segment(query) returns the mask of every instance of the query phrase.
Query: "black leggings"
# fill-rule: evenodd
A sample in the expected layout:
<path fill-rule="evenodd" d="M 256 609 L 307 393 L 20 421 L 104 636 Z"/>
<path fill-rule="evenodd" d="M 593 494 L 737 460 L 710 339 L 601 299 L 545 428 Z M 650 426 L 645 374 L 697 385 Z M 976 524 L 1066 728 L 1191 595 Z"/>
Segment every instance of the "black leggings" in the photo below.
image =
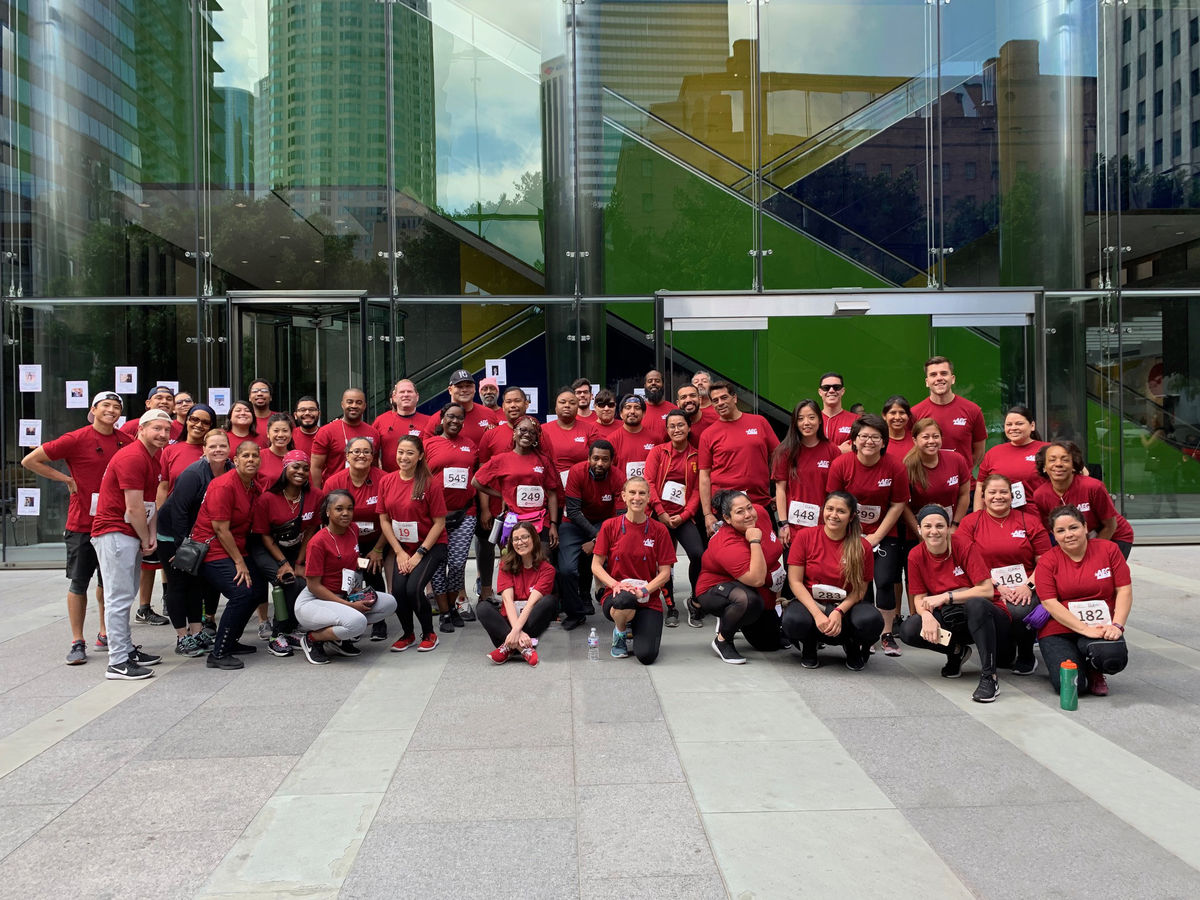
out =
<path fill-rule="evenodd" d="M 174 628 L 183 630 L 190 623 L 199 623 L 203 621 L 203 610 L 205 594 L 211 590 L 204 579 L 179 570 L 170 564 L 167 581 L 164 587 L 164 595 L 166 611 Z"/>
<path fill-rule="evenodd" d="M 668 529 L 672 542 L 672 547 L 677 542 L 683 549 L 688 558 L 688 578 L 691 589 L 691 596 L 695 597 L 696 585 L 701 569 L 704 546 L 701 536 L 692 520 L 683 520 L 677 528 Z M 671 595 L 672 585 L 668 583 L 668 594 Z"/>
<path fill-rule="evenodd" d="M 978 652 L 981 674 L 987 676 L 996 674 L 998 645 L 1007 643 L 1010 624 L 1009 616 L 987 598 L 968 598 L 961 606 L 965 608 L 965 618 L 955 610 L 948 618 L 945 604 L 934 610 L 933 615 L 940 625 L 953 635 L 950 647 L 927 641 L 921 637 L 922 615 L 912 615 L 905 619 L 898 634 L 901 641 L 909 646 L 927 649 L 948 655 L 953 648 L 957 652 L 964 644 L 974 643 Z"/>
<path fill-rule="evenodd" d="M 501 647 L 513 627 L 505 617 L 496 602 L 490 599 L 479 603 L 476 608 L 477 619 L 489 636 L 495 647 Z M 531 637 L 538 638 L 555 618 L 558 602 L 554 595 L 542 595 L 533 606 L 522 630 Z"/>
<path fill-rule="evenodd" d="M 1093 670 L 1106 675 L 1116 674 L 1125 669 L 1128 662 L 1128 650 L 1124 637 L 1114 641 L 1089 638 L 1075 633 L 1044 636 L 1038 640 L 1046 666 L 1051 687 L 1057 691 L 1060 687 L 1060 666 L 1067 659 L 1074 661 L 1078 668 L 1077 683 L 1081 693 L 1087 690 L 1087 675 Z"/>
<path fill-rule="evenodd" d="M 1011 656 L 1016 660 L 1027 661 L 1033 659 L 1033 649 L 1037 634 L 1024 624 L 1024 618 L 1038 607 L 1039 601 L 1035 592 L 1031 592 L 1031 602 L 1026 605 L 1020 605 L 1009 602 L 1005 604 L 1010 619 L 1009 642 L 1000 641 L 999 648 L 1000 665 L 1005 665 Z"/>
<path fill-rule="evenodd" d="M 602 609 L 604 616 L 612 622 L 612 609 L 632 610 L 636 611 L 630 626 L 634 634 L 634 655 L 642 664 L 649 665 L 655 661 L 660 651 L 664 619 L 663 612 L 638 603 L 636 597 L 628 591 L 623 591 L 615 595 L 610 594 L 603 600 Z"/>
<path fill-rule="evenodd" d="M 760 616 L 754 621 L 748 624 L 743 620 L 741 631 L 751 647 L 760 651 L 779 651 L 782 647 L 782 640 L 781 621 L 773 606 L 765 606 Z"/>
<path fill-rule="evenodd" d="M 762 599 L 757 589 L 748 586 L 737 581 L 731 581 L 718 584 L 707 590 L 696 601 L 705 613 L 720 616 L 719 631 L 724 641 L 732 641 L 738 629 L 759 619 L 763 612 Z"/>
<path fill-rule="evenodd" d="M 278 581 L 276 573 L 281 563 L 276 562 L 257 537 L 252 537 L 250 551 L 257 566 L 271 584 L 283 588 L 284 604 L 277 604 L 273 611 L 272 634 L 276 636 L 295 633 L 300 628 L 294 613 L 295 603 L 306 583 L 303 577 L 297 576 L 289 583 L 285 584 Z M 301 548 L 300 544 L 294 547 L 281 548 L 286 562 L 294 568 Z"/>
<path fill-rule="evenodd" d="M 481 591 L 485 588 L 491 587 L 493 578 L 496 547 L 489 540 L 491 529 L 491 520 L 485 528 L 477 515 L 474 531 L 476 539 L 476 567 L 480 582 Z M 482 495 L 479 499 L 480 508 L 489 502 L 490 498 Z"/>
<path fill-rule="evenodd" d="M 864 652 L 879 639 L 883 628 L 882 614 L 873 606 L 864 602 L 855 603 L 843 617 L 842 629 L 837 636 L 831 637 L 821 632 L 817 627 L 813 616 L 801 601 L 796 600 L 790 603 L 784 611 L 782 618 L 782 630 L 792 645 L 803 653 L 814 654 L 818 643 L 830 645 L 857 646 Z M 828 615 L 835 604 L 820 604 L 824 613 Z"/>
<path fill-rule="evenodd" d="M 432 613 L 430 605 L 425 596 L 425 589 L 440 566 L 444 564 L 447 552 L 446 545 L 438 543 L 434 545 L 408 574 L 400 573 L 398 566 L 394 565 L 392 579 L 392 595 L 397 599 L 397 615 L 405 637 L 414 636 L 413 618 L 414 612 L 421 627 L 421 637 L 433 632 Z"/>
<path fill-rule="evenodd" d="M 896 610 L 897 602 L 893 585 L 901 584 L 906 558 L 904 552 L 904 544 L 899 538 L 885 537 L 880 542 L 878 550 L 874 552 L 874 604 L 878 609 L 892 611 Z"/>

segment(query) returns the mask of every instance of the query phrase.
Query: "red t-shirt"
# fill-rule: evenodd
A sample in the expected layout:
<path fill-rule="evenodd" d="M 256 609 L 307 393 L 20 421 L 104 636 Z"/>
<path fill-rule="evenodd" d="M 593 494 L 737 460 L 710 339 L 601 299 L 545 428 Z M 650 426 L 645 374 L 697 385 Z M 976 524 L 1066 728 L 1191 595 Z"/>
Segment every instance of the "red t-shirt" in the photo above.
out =
<path fill-rule="evenodd" d="M 200 459 L 203 454 L 203 445 L 178 442 L 166 446 L 159 454 L 159 460 L 163 476 L 163 480 L 167 482 L 169 490 L 173 490 L 176 481 L 180 473 L 189 465 Z"/>
<path fill-rule="evenodd" d="M 822 419 L 825 438 L 837 447 L 850 440 L 850 432 L 853 425 L 860 416 L 846 409 L 832 416 L 828 416 L 822 411 Z"/>
<path fill-rule="evenodd" d="M 356 569 L 359 552 L 358 540 L 354 529 L 349 529 L 341 536 L 334 536 L 327 526 L 316 532 L 309 542 L 306 553 L 305 566 L 306 575 L 320 576 L 322 585 L 334 593 L 344 597 L 345 593 L 342 589 L 342 569 Z"/>
<path fill-rule="evenodd" d="M 699 416 L 696 422 L 689 421 L 689 428 L 688 441 L 694 448 L 698 449 L 703 434 L 719 417 L 714 408 L 710 406 L 699 410 Z"/>
<path fill-rule="evenodd" d="M 478 446 L 482 446 L 481 442 L 485 433 L 505 421 L 504 413 L 500 410 L 492 410 L 480 403 L 472 403 L 471 409 L 466 411 L 461 435 L 471 440 Z M 425 424 L 423 431 L 424 435 L 432 435 L 435 429 L 440 423 L 440 418 L 431 416 Z"/>
<path fill-rule="evenodd" d="M 674 544 L 665 526 L 650 517 L 640 524 L 633 523 L 624 515 L 606 520 L 602 525 L 596 539 L 594 553 L 595 557 L 605 557 L 605 570 L 616 580 L 636 579 L 650 582 L 657 576 L 659 567 L 676 563 Z M 647 608 L 662 611 L 661 591 L 650 597 Z M 612 591 L 605 591 L 605 597 L 609 596 Z"/>
<path fill-rule="evenodd" d="M 278 456 L 271 449 L 263 449 L 260 454 L 260 467 L 258 473 L 259 480 L 265 483 L 267 487 L 275 483 L 282 474 L 284 468 L 282 456 Z"/>
<path fill-rule="evenodd" d="M 932 469 L 925 468 L 926 486 L 923 488 L 913 481 L 909 482 L 910 497 L 909 506 L 915 513 L 928 504 L 935 504 L 947 509 L 949 520 L 953 521 L 961 485 L 969 485 L 970 473 L 966 464 L 958 454 L 947 450 L 940 450 L 937 463 Z"/>
<path fill-rule="evenodd" d="M 1028 579 L 1032 576 L 1038 557 L 1050 550 L 1049 536 L 1035 511 L 1013 510 L 1003 518 L 996 518 L 985 510 L 977 510 L 964 517 L 955 535 L 955 541 L 962 539 L 971 542 L 989 570 L 1018 564 L 1022 566 Z"/>
<path fill-rule="evenodd" d="M 156 453 L 152 453 L 141 441 L 136 440 L 118 450 L 112 457 L 102 477 L 97 499 L 97 512 L 92 521 L 91 532 L 93 536 L 117 532 L 136 538 L 136 532 L 126 520 L 126 504 L 124 491 L 129 490 L 142 490 L 143 502 L 153 505 L 156 498 L 158 484 L 161 479 L 161 468 Z"/>
<path fill-rule="evenodd" d="M 355 502 L 353 519 L 360 541 L 379 536 L 379 500 L 382 482 L 386 474 L 379 467 L 372 467 L 365 482 L 360 487 L 356 487 L 351 478 L 349 469 L 340 469 L 324 481 L 323 489 L 326 495 L 338 488 L 349 491 Z"/>
<path fill-rule="evenodd" d="M 1118 513 L 1104 484 L 1091 476 L 1075 475 L 1071 485 L 1061 498 L 1048 481 L 1038 488 L 1033 496 L 1033 501 L 1049 529 L 1050 523 L 1045 519 L 1059 505 L 1070 504 L 1076 506 L 1084 516 L 1089 533 L 1099 530 L 1107 519 L 1116 517 L 1116 529 L 1110 540 L 1133 543 L 1134 533 L 1128 521 Z"/>
<path fill-rule="evenodd" d="M 672 409 L 676 408 L 674 404 L 664 401 L 657 404 L 648 403 L 641 423 L 644 431 L 648 431 L 656 438 L 655 444 L 661 443 L 667 440 L 665 419 Z"/>
<path fill-rule="evenodd" d="M 644 475 L 645 463 L 652 449 L 661 442 L 652 431 L 643 426 L 640 431 L 633 433 L 624 428 L 609 436 L 608 440 L 613 444 L 615 451 L 613 467 L 619 470 L 624 480 L 639 474 Z"/>
<path fill-rule="evenodd" d="M 684 521 L 692 518 L 699 507 L 698 472 L 698 453 L 689 443 L 682 452 L 674 452 L 670 441 L 653 447 L 647 459 L 644 474 L 649 483 L 651 508 L 654 514 L 680 515 Z M 682 493 L 682 503 L 678 500 Z"/>
<path fill-rule="evenodd" d="M 615 469 L 610 468 L 606 478 L 599 481 L 593 478 L 588 470 L 588 462 L 583 462 L 574 464 L 569 471 L 565 493 L 566 497 L 580 499 L 583 516 L 595 525 L 615 515 L 617 507 L 621 502 L 621 492 L 625 480 Z"/>
<path fill-rule="evenodd" d="M 939 558 L 930 553 L 922 540 L 908 554 L 908 590 L 912 596 L 937 594 L 950 590 L 969 588 L 991 578 L 989 569 L 982 557 L 969 542 L 961 540 L 956 537 L 950 540 L 950 551 Z M 993 596 L 993 603 L 1006 612 L 1005 605 Z"/>
<path fill-rule="evenodd" d="M 530 598 L 531 592 L 536 590 L 541 595 L 552 595 L 554 587 L 556 574 L 554 566 L 547 560 L 543 560 L 538 566 L 530 568 L 522 568 L 515 574 L 511 574 L 502 566 L 497 566 L 497 593 L 502 595 L 505 590 L 512 589 L 515 601 L 526 601 Z M 504 608 L 501 604 L 501 613 L 504 614 Z"/>
<path fill-rule="evenodd" d="M 477 471 L 475 478 L 481 485 L 500 492 L 502 500 L 509 510 L 518 513 L 530 513 L 540 509 L 548 508 L 548 497 L 553 492 L 557 492 L 561 486 L 556 474 L 548 469 L 543 458 L 535 453 L 521 454 L 511 451 L 493 457 Z"/>
<path fill-rule="evenodd" d="M 820 441 L 813 447 L 800 446 L 794 473 L 789 473 L 788 461 L 781 457 L 775 461 L 771 474 L 774 481 L 786 481 L 787 509 L 777 511 L 778 515 L 788 521 L 792 539 L 802 528 L 810 528 L 822 524 L 820 513 L 828 492 L 828 475 L 833 462 L 843 455 L 835 443 L 827 441 Z"/>
<path fill-rule="evenodd" d="M 433 417 L 419 412 L 405 417 L 392 409 L 378 416 L 372 424 L 380 436 L 380 466 L 388 473 L 396 470 L 396 451 L 401 437 L 408 435 L 421 436 Z M 435 420 L 433 424 L 435 428 L 439 420 Z"/>
<path fill-rule="evenodd" d="M 575 420 L 570 429 L 563 429 L 557 419 L 541 426 L 541 447 L 545 453 L 553 462 L 561 486 L 565 487 L 567 474 L 572 465 L 588 459 L 588 449 L 594 434 L 591 424 Z"/>
<path fill-rule="evenodd" d="M 911 434 L 906 434 L 904 438 L 897 440 L 893 439 L 889 436 L 887 447 L 885 451 L 887 455 L 903 465 L 904 458 L 914 445 L 915 441 Z"/>
<path fill-rule="evenodd" d="M 268 411 L 267 415 L 260 417 L 255 412 L 255 428 L 257 432 L 257 440 L 261 448 L 265 448 L 269 445 L 268 430 L 268 423 L 270 416 L 274 414 L 274 411 Z"/>
<path fill-rule="evenodd" d="M 131 438 L 136 440 L 140 424 L 140 413 L 137 417 L 129 418 L 122 427 L 118 431 Z M 175 442 L 183 435 L 185 425 L 172 417 L 170 425 L 170 433 L 169 442 Z"/>
<path fill-rule="evenodd" d="M 735 581 L 749 570 L 751 562 L 751 548 L 744 535 L 726 523 L 711 537 L 702 557 L 702 568 L 696 584 L 696 596 L 700 595 L 718 584 Z M 762 532 L 762 549 L 767 570 L 766 582 L 758 590 L 766 608 L 773 608 L 776 595 L 786 581 L 786 566 L 782 561 L 784 550 L 783 544 L 771 528 L 771 521 L 765 509 L 756 505 L 757 520 L 756 525 Z"/>
<path fill-rule="evenodd" d="M 743 490 L 754 503 L 765 505 L 769 502 L 770 469 L 769 460 L 779 441 L 770 424 L 762 416 L 744 412 L 734 421 L 717 420 L 704 433 L 699 446 L 699 466 L 701 470 L 710 470 L 711 495 L 726 489 Z"/>
<path fill-rule="evenodd" d="M 446 507 L 440 480 L 430 478 L 420 499 L 414 499 L 412 495 L 413 481 L 406 481 L 397 473 L 387 473 L 382 480 L 378 511 L 387 514 L 392 521 L 392 527 L 410 528 L 406 535 L 397 534 L 402 546 L 411 553 L 427 536 L 435 519 L 446 515 Z M 444 528 L 435 543 L 447 543 L 447 535 Z M 410 529 L 415 523 L 415 533 Z"/>
<path fill-rule="evenodd" d="M 1014 494 L 1012 504 L 1013 508 L 1019 508 L 1032 499 L 1034 494 L 1047 480 L 1037 472 L 1036 461 L 1036 454 L 1048 442 L 1040 441 L 1032 441 L 1022 446 L 1005 443 L 989 448 L 984 455 L 979 467 L 978 480 L 983 481 L 989 474 L 996 473 L 1004 475 L 1011 481 Z"/>
<path fill-rule="evenodd" d="M 605 439 L 612 443 L 614 435 L 618 432 L 622 431 L 624 426 L 620 419 L 616 418 L 610 423 L 606 425 L 600 422 L 598 416 L 591 423 L 595 433 L 595 437 Z"/>
<path fill-rule="evenodd" d="M 956 394 L 949 404 L 937 405 L 927 398 L 919 402 L 912 410 L 913 421 L 930 416 L 938 423 L 942 438 L 942 449 L 955 451 L 961 456 L 970 471 L 974 468 L 973 445 L 986 439 L 987 433 L 983 415 L 980 406 Z"/>
<path fill-rule="evenodd" d="M 909 486 L 906 469 L 883 454 L 874 466 L 868 467 L 862 464 L 854 452 L 842 454 L 831 464 L 827 487 L 829 492 L 845 490 L 855 497 L 859 505 L 858 512 L 863 534 L 874 534 L 892 503 L 901 502 L 907 503 L 910 498 Z M 896 532 L 894 526 L 887 536 L 895 536 Z"/>
<path fill-rule="evenodd" d="M 89 424 L 41 445 L 49 460 L 66 462 L 69 473 L 76 483 L 77 491 L 70 495 L 66 529 L 73 532 L 90 533 L 94 524 L 91 512 L 93 495 L 98 495 L 105 470 L 118 450 L 136 440 L 118 431 L 105 435 Z"/>
<path fill-rule="evenodd" d="M 374 463 L 378 466 L 381 442 L 379 434 L 374 427 L 362 420 L 356 425 L 350 425 L 340 418 L 321 427 L 313 439 L 311 455 L 325 455 L 324 473 L 329 473 L 345 467 L 345 449 L 350 440 L 361 437 L 369 438 L 375 450 Z"/>
<path fill-rule="evenodd" d="M 251 530 L 255 534 L 273 535 L 273 529 L 291 522 L 299 515 L 301 522 L 301 526 L 304 531 L 311 531 L 316 523 L 320 523 L 319 509 L 324 496 L 323 492 L 310 488 L 303 491 L 300 501 L 294 509 L 290 503 L 282 494 L 271 491 L 264 491 L 254 505 Z"/>
<path fill-rule="evenodd" d="M 814 584 L 824 584 L 845 589 L 849 595 L 851 588 L 842 571 L 842 556 L 843 542 L 829 538 L 823 527 L 804 528 L 792 539 L 788 549 L 787 565 L 804 566 L 803 583 L 810 592 Z M 872 582 L 874 569 L 873 549 L 864 537 L 863 542 L 863 579 L 868 585 Z"/>
<path fill-rule="evenodd" d="M 511 423 L 504 421 L 487 430 L 477 442 L 478 451 L 478 463 L 480 467 L 494 456 L 512 451 L 514 444 L 514 430 Z M 465 437 L 465 430 L 461 434 Z"/>
<path fill-rule="evenodd" d="M 316 435 L 316 431 L 311 435 L 304 432 L 298 427 L 293 429 L 292 436 L 294 447 L 308 454 L 311 461 L 312 449 Z"/>
<path fill-rule="evenodd" d="M 213 479 L 207 489 L 191 534 L 195 541 L 210 541 L 205 561 L 213 561 L 231 558 L 215 535 L 212 523 L 216 521 L 227 521 L 237 549 L 244 557 L 247 553 L 247 538 L 252 528 L 254 508 L 261 493 L 260 481 L 255 480 L 248 488 L 243 485 L 236 470 L 231 470 Z"/>
<path fill-rule="evenodd" d="M 1115 597 L 1118 589 L 1131 584 L 1131 572 L 1118 547 L 1111 541 L 1100 539 L 1090 539 L 1084 557 L 1079 563 L 1073 562 L 1060 547 L 1054 547 L 1042 557 L 1038 564 L 1035 577 L 1039 596 L 1056 600 L 1070 611 L 1069 603 L 1088 600 L 1102 600 L 1108 605 L 1110 617 L 1115 613 Z M 1038 637 L 1072 632 L 1052 617 L 1039 632 Z"/>
<path fill-rule="evenodd" d="M 476 495 L 471 481 L 476 469 L 476 448 L 474 443 L 461 435 L 453 441 L 443 435 L 430 436 L 424 440 L 425 460 L 435 478 L 442 487 L 447 511 L 452 512 L 465 508 Z"/>

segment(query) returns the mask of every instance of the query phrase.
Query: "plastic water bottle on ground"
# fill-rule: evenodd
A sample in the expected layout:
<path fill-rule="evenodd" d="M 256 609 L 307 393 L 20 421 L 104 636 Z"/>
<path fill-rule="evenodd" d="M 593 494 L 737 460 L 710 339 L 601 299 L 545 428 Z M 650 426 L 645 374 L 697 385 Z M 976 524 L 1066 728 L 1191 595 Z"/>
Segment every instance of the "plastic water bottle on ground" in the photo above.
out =
<path fill-rule="evenodd" d="M 590 630 L 587 640 L 588 652 L 588 657 L 589 661 L 599 661 L 599 640 L 595 627 Z"/>

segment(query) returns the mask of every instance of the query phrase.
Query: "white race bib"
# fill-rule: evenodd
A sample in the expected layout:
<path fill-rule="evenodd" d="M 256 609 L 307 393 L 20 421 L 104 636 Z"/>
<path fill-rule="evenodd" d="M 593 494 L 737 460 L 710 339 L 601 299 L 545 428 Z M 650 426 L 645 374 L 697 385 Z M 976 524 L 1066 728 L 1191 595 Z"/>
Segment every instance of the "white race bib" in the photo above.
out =
<path fill-rule="evenodd" d="M 825 584 L 812 584 L 811 593 L 815 600 L 826 602 L 832 602 L 837 603 L 846 598 L 847 594 L 845 590 L 839 587 Z"/>
<path fill-rule="evenodd" d="M 341 580 L 341 590 L 345 592 L 350 592 L 355 588 L 358 578 L 358 574 L 356 570 L 343 568 Z"/>
<path fill-rule="evenodd" d="M 944 506 L 942 507 L 946 514 L 946 521 L 948 527 L 952 525 L 954 521 L 954 514 L 953 516 L 954 507 Z"/>
<path fill-rule="evenodd" d="M 685 486 L 679 482 L 671 481 L 667 481 L 663 486 L 661 493 L 661 499 L 665 502 L 669 502 L 681 506 L 685 505 Z"/>
<path fill-rule="evenodd" d="M 631 586 L 639 588 L 644 588 L 648 585 L 648 581 L 639 579 L 624 579 L 622 583 L 627 586 Z"/>
<path fill-rule="evenodd" d="M 569 474 L 569 470 L 564 470 L 559 473 L 562 486 L 565 490 Z"/>
<path fill-rule="evenodd" d="M 520 616 L 528 602 L 527 600 L 514 600 L 514 607 L 517 615 Z"/>
<path fill-rule="evenodd" d="M 355 523 L 356 526 L 360 535 L 364 535 L 372 533 L 376 530 L 376 523 L 373 521 L 360 521 Z"/>
<path fill-rule="evenodd" d="M 92 493 L 91 496 L 89 511 L 89 515 L 93 517 L 97 516 L 98 506 L 98 501 L 99 497 L 98 493 Z"/>
<path fill-rule="evenodd" d="M 879 521 L 881 517 L 882 507 L 877 505 L 859 505 L 858 512 L 860 523 L 868 524 L 872 524 Z"/>
<path fill-rule="evenodd" d="M 1106 601 L 1095 599 L 1097 600 L 1075 601 L 1066 603 L 1068 610 L 1085 624 L 1091 626 L 1108 625 L 1112 623 L 1110 611 Z"/>
<path fill-rule="evenodd" d="M 782 589 L 786 581 L 787 572 L 785 563 L 781 560 L 777 568 L 771 574 L 770 579 L 771 591 L 778 594 Z"/>
<path fill-rule="evenodd" d="M 788 524 L 806 527 L 815 527 L 818 523 L 820 508 L 815 504 L 798 501 L 790 501 L 788 509 Z"/>
<path fill-rule="evenodd" d="M 469 486 L 469 469 L 466 467 L 446 467 L 443 471 L 443 484 L 446 489 L 466 490 Z"/>
<path fill-rule="evenodd" d="M 523 509 L 536 509 L 544 506 L 544 488 L 540 485 L 518 485 L 516 492 L 517 506 Z"/>
<path fill-rule="evenodd" d="M 998 567 L 991 569 L 991 578 L 996 587 L 1018 587 L 1027 583 L 1026 573 L 1023 565 L 1016 564 L 1011 566 Z"/>
<path fill-rule="evenodd" d="M 392 525 L 395 536 L 402 543 L 415 543 L 418 539 L 417 521 L 405 521 L 404 522 L 393 520 Z"/>
<path fill-rule="evenodd" d="M 626 464 L 626 479 L 643 476 L 645 467 L 645 461 L 639 461 L 637 462 L 630 462 Z"/>
<path fill-rule="evenodd" d="M 1024 506 L 1027 501 L 1025 488 L 1022 482 L 1013 482 L 1011 485 L 1011 493 L 1012 497 L 1011 506 L 1017 508 Z"/>
<path fill-rule="evenodd" d="M 156 504 L 152 501 L 143 501 L 144 510 L 146 523 L 149 524 L 153 517 L 156 511 Z M 129 523 L 130 522 L 128 509 L 124 516 L 125 522 Z"/>

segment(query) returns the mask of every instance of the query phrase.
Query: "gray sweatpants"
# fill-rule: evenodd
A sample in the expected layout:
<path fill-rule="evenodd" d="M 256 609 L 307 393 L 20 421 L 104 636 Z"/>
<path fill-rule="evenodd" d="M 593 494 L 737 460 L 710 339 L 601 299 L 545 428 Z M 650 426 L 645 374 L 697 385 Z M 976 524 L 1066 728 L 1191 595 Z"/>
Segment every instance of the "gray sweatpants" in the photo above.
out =
<path fill-rule="evenodd" d="M 384 620 L 396 611 L 397 603 L 394 597 L 388 593 L 378 592 L 376 603 L 366 615 L 347 605 L 319 599 L 305 587 L 295 601 L 295 617 L 301 628 L 307 631 L 318 631 L 326 627 L 332 627 L 339 640 L 357 640 L 365 634 L 367 626 Z"/>
<path fill-rule="evenodd" d="M 108 638 L 109 665 L 121 665 L 127 661 L 134 648 L 131 632 L 130 611 L 138 596 L 141 566 L 141 543 L 139 539 L 119 532 L 109 532 L 91 538 L 96 551 L 105 590 L 105 621 Z"/>

